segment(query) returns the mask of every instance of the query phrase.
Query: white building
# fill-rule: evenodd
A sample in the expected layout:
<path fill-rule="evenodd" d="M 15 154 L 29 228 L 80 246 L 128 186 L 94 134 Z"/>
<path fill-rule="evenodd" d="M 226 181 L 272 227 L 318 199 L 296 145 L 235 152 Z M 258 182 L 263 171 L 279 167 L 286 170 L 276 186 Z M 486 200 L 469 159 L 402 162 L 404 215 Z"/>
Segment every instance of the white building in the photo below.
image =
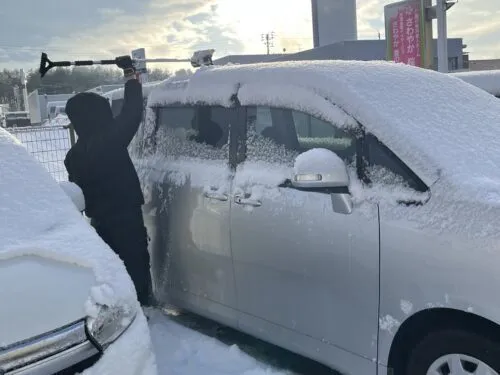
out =
<path fill-rule="evenodd" d="M 55 102 L 65 102 L 76 94 L 57 94 L 53 95 L 41 94 L 37 90 L 33 90 L 28 96 L 29 109 L 30 117 L 32 125 L 39 125 L 48 119 L 48 103 Z"/>

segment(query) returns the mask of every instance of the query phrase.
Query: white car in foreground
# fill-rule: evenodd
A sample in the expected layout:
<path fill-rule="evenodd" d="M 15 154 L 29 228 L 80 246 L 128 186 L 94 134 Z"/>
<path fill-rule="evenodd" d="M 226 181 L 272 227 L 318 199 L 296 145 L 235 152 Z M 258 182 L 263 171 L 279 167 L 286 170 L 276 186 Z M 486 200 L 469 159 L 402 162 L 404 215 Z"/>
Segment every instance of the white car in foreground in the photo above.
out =
<path fill-rule="evenodd" d="M 71 200 L 51 177 L 8 132 L 0 130 L 0 375 L 48 374 L 81 372 L 88 374 L 155 375 L 157 370 L 147 322 L 137 300 L 133 284 L 122 262 L 97 235 L 74 206 Z"/>

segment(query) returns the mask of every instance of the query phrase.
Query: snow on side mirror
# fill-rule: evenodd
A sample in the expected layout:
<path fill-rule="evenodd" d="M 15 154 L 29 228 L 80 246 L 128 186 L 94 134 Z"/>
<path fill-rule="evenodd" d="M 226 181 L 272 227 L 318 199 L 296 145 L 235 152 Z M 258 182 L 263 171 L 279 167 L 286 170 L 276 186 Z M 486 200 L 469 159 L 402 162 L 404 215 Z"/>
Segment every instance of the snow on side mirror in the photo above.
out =
<path fill-rule="evenodd" d="M 83 212 L 85 209 L 85 199 L 82 191 L 79 186 L 74 183 L 66 181 L 61 181 L 63 182 L 59 182 L 59 185 L 64 191 L 72 201 L 80 212 Z"/>
<path fill-rule="evenodd" d="M 316 148 L 301 154 L 296 158 L 294 166 L 294 173 L 292 181 L 292 185 L 297 188 L 303 189 L 334 188 L 349 188 L 349 175 L 344 161 L 332 151 L 326 149 Z"/>

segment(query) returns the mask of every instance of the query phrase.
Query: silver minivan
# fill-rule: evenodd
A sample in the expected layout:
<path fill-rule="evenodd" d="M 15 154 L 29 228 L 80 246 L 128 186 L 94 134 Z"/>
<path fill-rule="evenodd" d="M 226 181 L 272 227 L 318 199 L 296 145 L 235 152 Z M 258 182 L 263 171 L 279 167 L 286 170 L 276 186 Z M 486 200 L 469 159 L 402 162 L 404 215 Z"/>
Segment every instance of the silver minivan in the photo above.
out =
<path fill-rule="evenodd" d="M 500 282 L 500 103 L 495 97 L 452 76 L 405 65 L 381 62 L 324 61 L 272 63 L 201 68 L 187 81 L 167 81 L 156 86 L 149 96 L 145 120 L 130 150 L 141 178 L 146 200 L 144 213 L 149 233 L 155 298 L 212 319 L 322 363 L 345 374 L 443 375 L 448 374 L 500 374 L 500 304 L 496 298 Z"/>

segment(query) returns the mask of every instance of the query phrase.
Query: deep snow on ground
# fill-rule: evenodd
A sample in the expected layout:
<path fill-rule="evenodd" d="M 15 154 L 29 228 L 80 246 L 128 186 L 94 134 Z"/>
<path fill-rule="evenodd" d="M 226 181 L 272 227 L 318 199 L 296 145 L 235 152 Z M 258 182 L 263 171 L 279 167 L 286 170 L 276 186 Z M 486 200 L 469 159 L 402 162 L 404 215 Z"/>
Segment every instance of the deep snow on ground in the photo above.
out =
<path fill-rule="evenodd" d="M 159 375 L 167 374 L 172 375 L 242 375 L 287 374 L 272 369 L 260 363 L 243 352 L 235 345 L 227 346 L 215 339 L 197 332 L 177 323 L 159 311 L 152 311 L 150 315 L 150 326 L 153 343 L 156 353 L 156 358 L 159 371 Z"/>
<path fill-rule="evenodd" d="M 150 318 L 149 324 L 156 355 L 156 359 L 160 375 L 329 375 L 335 375 L 335 372 L 323 366 L 266 343 L 194 315 L 149 309 L 147 313 Z"/>

